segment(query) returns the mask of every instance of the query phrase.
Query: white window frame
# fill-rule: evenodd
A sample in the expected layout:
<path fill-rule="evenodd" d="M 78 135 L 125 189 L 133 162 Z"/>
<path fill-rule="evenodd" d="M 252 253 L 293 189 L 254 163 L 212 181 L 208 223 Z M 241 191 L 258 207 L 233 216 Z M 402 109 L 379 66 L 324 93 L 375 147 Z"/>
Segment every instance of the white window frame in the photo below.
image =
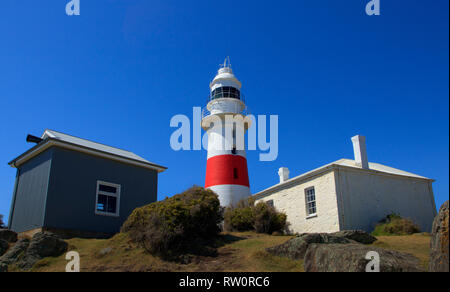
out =
<path fill-rule="evenodd" d="M 305 189 L 305 207 L 306 211 L 307 219 L 310 218 L 317 217 L 317 200 L 314 186 Z M 311 211 L 309 205 L 310 203 L 314 203 L 314 207 L 315 211 L 314 213 L 309 212 Z M 312 190 L 313 192 L 314 200 L 309 200 L 308 198 L 310 194 L 308 193 Z"/>
<path fill-rule="evenodd" d="M 121 185 L 113 183 L 98 180 L 97 183 L 96 193 L 95 214 L 98 215 L 115 217 L 119 217 L 120 211 L 120 203 Z M 116 212 L 114 213 L 105 212 L 99 211 L 97 210 L 98 206 L 98 199 L 99 195 L 103 195 L 107 196 L 116 197 Z M 115 187 L 116 189 L 116 193 L 107 192 L 103 191 L 100 191 L 100 185 L 110 186 L 111 187 Z"/>

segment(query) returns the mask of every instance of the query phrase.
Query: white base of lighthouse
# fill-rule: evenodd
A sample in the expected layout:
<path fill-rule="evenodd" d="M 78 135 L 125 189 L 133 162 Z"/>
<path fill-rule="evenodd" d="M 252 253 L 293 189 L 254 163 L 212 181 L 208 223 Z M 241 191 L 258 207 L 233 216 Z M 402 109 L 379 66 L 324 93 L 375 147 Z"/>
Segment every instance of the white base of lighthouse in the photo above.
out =
<path fill-rule="evenodd" d="M 219 195 L 218 196 L 221 204 L 221 206 L 225 207 L 237 204 L 241 200 L 250 197 L 251 193 L 250 192 L 250 188 L 246 186 L 236 185 L 218 185 L 209 187 L 207 187 Z"/>

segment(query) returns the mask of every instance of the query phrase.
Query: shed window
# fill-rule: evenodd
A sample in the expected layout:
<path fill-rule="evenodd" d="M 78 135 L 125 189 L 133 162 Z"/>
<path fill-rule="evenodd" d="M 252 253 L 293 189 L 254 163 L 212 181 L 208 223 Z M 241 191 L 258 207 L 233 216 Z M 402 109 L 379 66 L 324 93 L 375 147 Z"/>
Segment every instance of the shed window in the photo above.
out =
<path fill-rule="evenodd" d="M 101 181 L 97 181 L 96 204 L 95 212 L 97 215 L 114 216 L 119 216 L 120 202 L 120 192 L 121 186 L 117 184 L 110 183 Z"/>
<path fill-rule="evenodd" d="M 315 190 L 314 187 L 312 187 L 305 190 L 306 208 L 306 210 L 307 216 L 311 216 L 316 215 L 317 211 L 316 204 Z"/>

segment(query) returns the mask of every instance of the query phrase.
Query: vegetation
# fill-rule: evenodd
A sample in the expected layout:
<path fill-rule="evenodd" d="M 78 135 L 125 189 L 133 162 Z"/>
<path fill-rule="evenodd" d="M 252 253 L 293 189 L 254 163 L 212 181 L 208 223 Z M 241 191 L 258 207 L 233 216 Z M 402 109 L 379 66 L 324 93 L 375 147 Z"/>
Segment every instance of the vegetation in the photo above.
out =
<path fill-rule="evenodd" d="M 408 235 L 420 232 L 420 229 L 412 220 L 404 218 L 396 214 L 390 214 L 385 218 L 378 223 L 371 235 L 378 236 L 401 235 Z"/>
<path fill-rule="evenodd" d="M 216 256 L 209 256 L 193 255 L 193 259 L 187 263 L 183 263 L 172 261 L 166 261 L 159 257 L 149 254 L 142 246 L 131 241 L 128 234 L 120 233 L 110 239 L 80 239 L 76 238 L 68 240 L 70 250 L 75 250 L 79 252 L 81 261 L 81 272 L 299 272 L 303 271 L 303 262 L 275 256 L 269 254 L 264 250 L 268 247 L 278 245 L 291 238 L 286 236 L 273 236 L 251 232 L 241 233 L 222 233 L 216 239 L 219 245 Z M 64 255 L 56 258 L 46 258 L 35 264 L 31 272 L 64 272 L 67 261 Z M 110 252 L 105 254 L 101 251 L 110 247 Z M 21 271 L 16 268 L 9 271 Z"/>
<path fill-rule="evenodd" d="M 0 228 L 4 228 L 5 226 L 4 222 L 3 221 L 3 215 L 0 214 Z"/>
<path fill-rule="evenodd" d="M 82 272 L 218 272 L 303 272 L 303 262 L 275 256 L 269 254 L 264 250 L 268 247 L 279 245 L 292 238 L 291 236 L 274 236 L 252 232 L 234 232 L 232 233 L 222 233 L 216 238 L 220 245 L 217 250 L 217 255 L 213 257 L 195 256 L 192 261 L 186 264 L 161 259 L 150 254 L 138 244 L 133 243 L 130 239 L 128 234 L 121 233 L 110 239 L 80 239 L 76 238 L 68 240 L 70 250 L 78 251 L 80 255 Z M 401 236 L 381 236 L 372 246 L 409 253 L 420 259 L 423 267 L 427 271 L 430 249 L 430 234 L 420 234 Z M 67 263 L 65 255 L 55 258 L 46 258 L 35 264 L 31 271 L 48 272 L 63 272 Z M 109 248 L 111 251 L 107 253 L 101 251 Z M 10 271 L 18 271 L 11 268 Z"/>
<path fill-rule="evenodd" d="M 430 242 L 431 238 L 430 234 L 426 233 L 417 233 L 412 235 L 394 236 L 377 236 L 377 241 L 372 244 L 373 246 L 380 247 L 385 249 L 398 251 L 411 254 L 418 258 L 424 271 L 428 271 L 428 267 L 430 258 Z"/>
<path fill-rule="evenodd" d="M 255 231 L 258 233 L 265 233 L 267 234 L 287 232 L 288 225 L 286 214 L 279 212 L 272 206 L 264 202 L 260 202 L 255 205 L 254 200 L 251 198 L 240 201 L 237 205 L 226 208 L 224 215 L 224 229 L 227 231 Z"/>
<path fill-rule="evenodd" d="M 139 244 L 150 253 L 161 257 L 165 259 L 178 259 L 183 255 L 191 253 L 196 254 L 214 254 L 216 249 L 209 247 L 220 232 L 219 226 L 223 219 L 219 200 L 216 194 L 210 190 L 206 190 L 200 187 L 193 187 L 182 193 L 166 199 L 134 210 L 122 227 L 122 232 L 128 233 L 132 241 Z"/>

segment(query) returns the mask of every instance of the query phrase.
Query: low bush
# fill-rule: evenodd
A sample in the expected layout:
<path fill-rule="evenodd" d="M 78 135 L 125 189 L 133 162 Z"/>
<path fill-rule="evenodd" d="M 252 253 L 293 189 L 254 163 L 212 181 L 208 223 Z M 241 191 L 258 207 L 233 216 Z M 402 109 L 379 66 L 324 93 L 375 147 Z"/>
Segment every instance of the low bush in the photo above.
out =
<path fill-rule="evenodd" d="M 373 232 L 372 231 L 372 235 L 377 236 L 402 235 L 408 235 L 421 232 L 419 226 L 409 219 L 405 218 L 393 213 L 393 214 L 388 215 L 377 224 Z"/>
<path fill-rule="evenodd" d="M 288 223 L 287 222 L 287 216 L 283 213 L 278 212 L 274 207 L 264 202 L 260 202 L 255 205 L 255 201 L 251 198 L 240 201 L 236 206 L 227 207 L 224 214 L 224 229 L 227 231 L 255 231 L 258 233 L 264 233 L 271 234 L 276 232 L 282 233 L 287 232 Z"/>
<path fill-rule="evenodd" d="M 224 214 L 224 230 L 229 231 L 240 231 L 238 232 L 253 230 L 254 228 L 255 217 L 254 216 L 254 202 L 251 198 L 246 200 L 242 200 L 235 206 L 231 206 L 226 208 Z"/>
<path fill-rule="evenodd" d="M 254 224 L 255 231 L 258 233 L 264 233 L 271 234 L 278 231 L 283 232 L 287 226 L 287 218 L 286 214 L 278 212 L 274 207 L 264 202 L 259 202 L 254 209 L 254 215 L 255 219 Z"/>
<path fill-rule="evenodd" d="M 0 214 L 0 229 L 5 227 L 5 225 L 3 221 L 3 215 Z"/>
<path fill-rule="evenodd" d="M 198 187 L 194 187 L 182 193 L 166 199 L 134 210 L 122 227 L 122 232 L 129 234 L 131 240 L 141 245 L 150 253 L 168 259 L 172 259 L 187 253 L 211 253 L 212 251 L 206 247 L 205 242 L 212 240 L 217 236 L 220 231 L 220 224 L 223 220 L 221 207 L 217 196 L 213 191 Z"/>

